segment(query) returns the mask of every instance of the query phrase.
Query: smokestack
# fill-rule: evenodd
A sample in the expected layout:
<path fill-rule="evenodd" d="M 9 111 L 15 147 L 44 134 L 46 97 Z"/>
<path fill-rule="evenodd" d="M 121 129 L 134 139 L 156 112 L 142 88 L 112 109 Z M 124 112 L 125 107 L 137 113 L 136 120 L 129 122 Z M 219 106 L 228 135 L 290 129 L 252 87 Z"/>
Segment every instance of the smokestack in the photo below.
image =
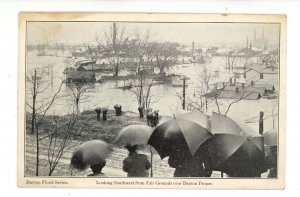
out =
<path fill-rule="evenodd" d="M 116 44 L 116 40 L 117 30 L 116 23 L 113 23 L 113 46 L 117 45 Z"/>
<path fill-rule="evenodd" d="M 246 39 L 246 48 L 248 48 L 248 36 Z"/>

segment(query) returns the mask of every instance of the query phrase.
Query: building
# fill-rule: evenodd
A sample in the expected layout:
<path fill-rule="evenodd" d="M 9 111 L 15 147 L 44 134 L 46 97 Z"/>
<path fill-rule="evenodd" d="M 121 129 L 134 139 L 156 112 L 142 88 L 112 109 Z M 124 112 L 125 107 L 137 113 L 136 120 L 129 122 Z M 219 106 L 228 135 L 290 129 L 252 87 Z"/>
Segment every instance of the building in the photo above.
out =
<path fill-rule="evenodd" d="M 279 70 L 278 72 L 278 67 L 272 66 L 274 67 L 265 67 L 265 65 L 263 64 L 251 64 L 248 69 L 245 73 L 245 77 L 247 81 L 256 81 L 260 79 L 263 79 L 271 81 L 275 80 L 278 78 Z M 277 81 L 278 83 L 278 80 Z"/>
<path fill-rule="evenodd" d="M 80 60 L 76 62 L 75 63 L 75 67 L 79 68 L 80 67 L 87 66 L 93 64 L 97 63 L 95 62 L 97 61 L 85 60 Z"/>
<path fill-rule="evenodd" d="M 262 97 L 270 95 L 268 94 L 272 94 L 275 92 L 275 88 L 272 84 L 254 83 L 254 81 L 253 81 L 249 83 L 244 83 L 236 82 L 236 80 L 231 80 L 228 82 L 219 82 L 215 84 L 215 89 L 207 94 L 206 93 L 206 97 L 214 98 L 215 97 L 219 99 L 233 99 L 254 100 L 259 99 Z"/>
<path fill-rule="evenodd" d="M 87 71 L 74 71 L 76 72 L 72 72 L 66 75 L 66 81 L 67 83 L 86 82 L 95 82 L 96 80 L 95 74 L 93 72 Z"/>

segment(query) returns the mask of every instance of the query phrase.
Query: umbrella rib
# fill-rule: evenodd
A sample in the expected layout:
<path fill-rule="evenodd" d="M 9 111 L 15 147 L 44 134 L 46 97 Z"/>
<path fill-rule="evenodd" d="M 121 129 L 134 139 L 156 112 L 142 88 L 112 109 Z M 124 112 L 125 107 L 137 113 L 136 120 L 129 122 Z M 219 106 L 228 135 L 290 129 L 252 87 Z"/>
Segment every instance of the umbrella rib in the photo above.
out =
<path fill-rule="evenodd" d="M 183 138 L 184 136 L 184 141 L 185 141 L 188 147 L 189 149 L 189 147 L 188 143 L 186 139 L 182 128 L 178 122 L 178 119 L 177 118 L 173 118 L 175 119 L 178 126 L 181 130 L 182 132 Z"/>

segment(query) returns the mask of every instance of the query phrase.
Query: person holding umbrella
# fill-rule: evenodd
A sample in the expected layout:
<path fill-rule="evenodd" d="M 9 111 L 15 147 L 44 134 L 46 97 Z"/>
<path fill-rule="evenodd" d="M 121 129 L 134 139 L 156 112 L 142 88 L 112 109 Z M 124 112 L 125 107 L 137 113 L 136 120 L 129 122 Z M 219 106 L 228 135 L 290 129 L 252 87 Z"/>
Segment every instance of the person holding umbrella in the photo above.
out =
<path fill-rule="evenodd" d="M 190 177 L 189 168 L 190 165 L 188 164 L 191 162 L 191 158 L 185 158 L 190 154 L 188 154 L 185 156 L 184 155 L 179 148 L 175 148 L 173 153 L 169 156 L 168 163 L 170 167 L 175 168 L 174 175 L 174 177 Z"/>
<path fill-rule="evenodd" d="M 71 162 L 70 166 L 73 171 L 73 167 L 82 171 L 89 167 L 90 167 L 93 173 L 87 176 L 95 176 L 101 174 L 102 174 L 102 170 L 106 163 L 105 158 L 110 154 L 112 150 L 109 145 L 105 142 L 101 140 L 92 140 L 90 141 L 84 142 L 84 143 L 80 145 L 75 149 L 71 158 Z"/>
<path fill-rule="evenodd" d="M 214 135 L 212 139 L 210 144 L 211 156 L 214 170 L 219 171 L 226 174 L 230 177 L 260 177 L 265 170 L 264 163 L 264 141 L 263 136 L 259 134 L 245 123 L 237 119 L 234 120 L 226 116 L 217 113 L 213 113 L 211 119 L 211 130 Z"/>
<path fill-rule="evenodd" d="M 269 152 L 265 159 L 266 165 L 267 168 L 269 169 L 268 178 L 276 178 L 277 176 L 277 146 L 270 146 L 269 148 Z"/>
<path fill-rule="evenodd" d="M 264 144 L 265 144 L 267 149 L 266 153 L 265 162 L 266 167 L 269 171 L 268 176 L 268 178 L 276 178 L 277 176 L 277 156 L 278 138 L 278 132 L 274 130 L 270 130 L 272 131 L 266 131 L 268 132 L 264 133 Z"/>
<path fill-rule="evenodd" d="M 210 140 L 208 140 L 203 144 L 201 145 L 194 155 L 192 159 L 191 174 L 192 177 L 210 177 L 212 173 L 213 169 L 213 166 L 211 158 L 209 154 L 209 150 L 208 148 Z"/>
<path fill-rule="evenodd" d="M 178 116 L 164 122 L 163 122 L 156 127 L 150 137 L 148 143 L 149 144 L 154 147 L 162 159 L 169 156 L 168 162 L 171 167 L 175 168 L 174 177 L 201 177 L 210 176 L 211 172 L 210 165 L 206 164 L 206 168 L 204 163 L 211 163 L 203 161 L 209 160 L 206 156 L 205 149 L 202 145 L 206 143 L 206 141 L 212 138 L 213 136 L 210 131 L 210 127 L 209 116 L 206 115 L 200 112 L 190 112 Z"/>
<path fill-rule="evenodd" d="M 141 165 L 141 171 L 145 171 L 146 165 L 147 167 L 146 171 L 150 168 L 150 175 L 152 178 L 153 174 L 153 170 L 151 166 L 152 166 L 153 154 L 151 146 L 150 149 L 150 166 L 148 169 L 148 160 L 146 156 L 147 155 L 137 154 L 136 151 L 137 147 L 143 146 L 147 145 L 149 138 L 153 131 L 153 128 L 146 125 L 130 125 L 121 129 L 121 130 L 116 138 L 114 142 L 114 144 L 119 146 L 123 146 L 128 149 L 129 153 L 129 157 L 130 159 L 127 159 L 125 163 L 125 169 L 127 169 L 123 171 L 131 171 L 130 169 L 135 167 L 129 167 L 132 165 L 131 161 L 133 162 L 138 161 L 136 162 L 140 162 L 141 159 L 141 163 L 136 165 Z M 136 167 L 139 168 L 140 168 L 140 166 Z M 130 175 L 131 173 L 127 174 Z"/>
<path fill-rule="evenodd" d="M 130 177 L 148 177 L 148 171 L 151 167 L 151 164 L 148 159 L 146 155 L 137 153 L 137 145 L 132 146 L 128 145 L 125 146 L 129 152 L 129 153 L 128 157 L 124 159 L 123 164 L 123 171 L 127 172 L 127 176 Z"/>
<path fill-rule="evenodd" d="M 208 151 L 206 144 L 202 144 L 193 156 L 192 157 L 189 153 L 185 154 L 180 153 L 180 149 L 177 149 L 176 153 L 173 153 L 169 158 L 168 163 L 171 167 L 175 168 L 174 175 L 174 177 L 210 177 L 212 173 L 212 164 Z"/>

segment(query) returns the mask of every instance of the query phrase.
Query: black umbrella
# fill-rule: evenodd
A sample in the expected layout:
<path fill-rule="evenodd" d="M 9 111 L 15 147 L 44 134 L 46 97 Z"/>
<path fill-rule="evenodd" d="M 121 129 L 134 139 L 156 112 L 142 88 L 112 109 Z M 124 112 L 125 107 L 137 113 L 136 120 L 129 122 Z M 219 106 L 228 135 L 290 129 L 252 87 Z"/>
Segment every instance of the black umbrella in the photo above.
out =
<path fill-rule="evenodd" d="M 214 136 L 211 142 L 210 147 L 210 153 L 215 170 L 221 171 L 233 176 L 246 176 L 244 177 L 258 176 L 262 171 L 264 167 L 264 151 L 263 136 L 257 134 L 249 127 L 245 124 L 238 122 L 234 121 L 228 117 L 221 115 L 222 114 L 213 113 L 211 120 L 211 129 Z"/>
<path fill-rule="evenodd" d="M 270 130 L 272 131 L 268 131 L 264 133 L 264 141 L 265 145 L 270 146 L 277 146 L 278 144 L 278 132 L 276 131 Z"/>
<path fill-rule="evenodd" d="M 156 149 L 162 159 L 175 153 L 184 156 L 193 156 L 200 146 L 202 144 L 210 138 L 213 137 L 209 130 L 209 117 L 202 113 L 198 112 L 191 112 L 179 116 L 172 119 L 164 122 L 156 127 L 153 132 L 149 139 L 148 143 Z"/>

